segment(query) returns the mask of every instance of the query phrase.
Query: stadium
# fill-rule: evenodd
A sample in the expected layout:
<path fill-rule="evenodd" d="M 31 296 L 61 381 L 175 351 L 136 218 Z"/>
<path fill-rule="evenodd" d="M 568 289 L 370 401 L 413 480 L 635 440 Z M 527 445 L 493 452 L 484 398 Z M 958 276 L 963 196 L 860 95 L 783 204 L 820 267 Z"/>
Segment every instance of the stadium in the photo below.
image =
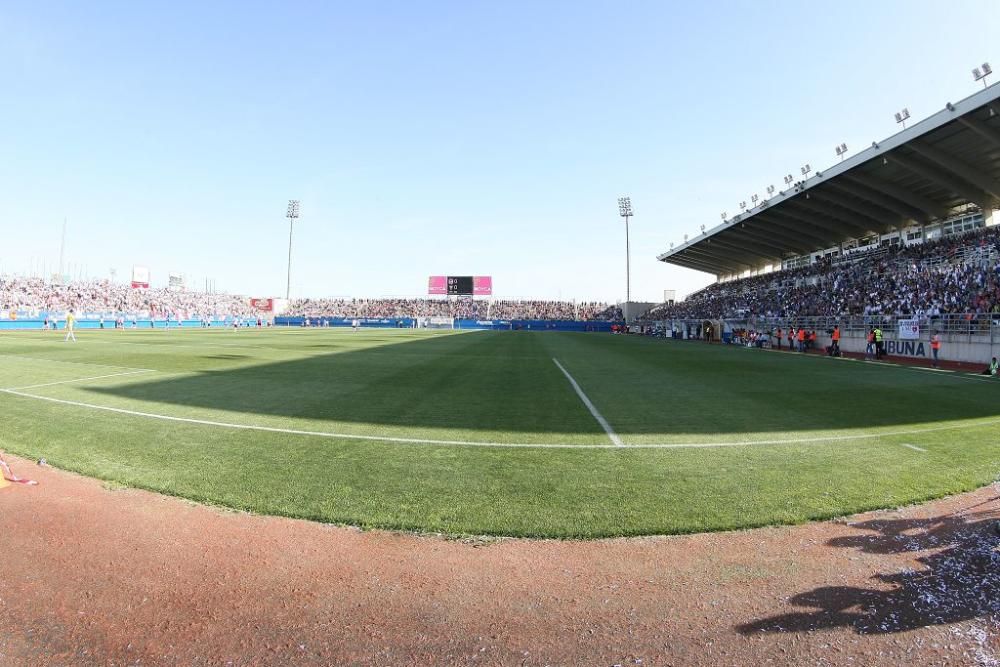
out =
<path fill-rule="evenodd" d="M 336 295 L 329 284 L 293 290 L 293 230 L 307 221 L 309 199 L 287 201 L 287 282 L 266 293 L 230 293 L 186 279 L 162 266 L 133 265 L 128 280 L 77 275 L 63 267 L 0 274 L 0 509 L 0 665 L 438 665 L 997 664 L 1000 647 L 1000 363 L 1000 90 L 985 63 L 974 74 L 982 89 L 917 120 L 897 113 L 900 131 L 851 154 L 842 143 L 830 168 L 803 167 L 739 204 L 740 210 L 639 262 L 696 271 L 707 286 L 662 302 L 631 298 L 630 198 L 618 199 L 626 231 L 624 300 L 511 296 L 500 287 L 525 266 L 489 275 L 433 275 L 395 289 L 406 296 Z"/>

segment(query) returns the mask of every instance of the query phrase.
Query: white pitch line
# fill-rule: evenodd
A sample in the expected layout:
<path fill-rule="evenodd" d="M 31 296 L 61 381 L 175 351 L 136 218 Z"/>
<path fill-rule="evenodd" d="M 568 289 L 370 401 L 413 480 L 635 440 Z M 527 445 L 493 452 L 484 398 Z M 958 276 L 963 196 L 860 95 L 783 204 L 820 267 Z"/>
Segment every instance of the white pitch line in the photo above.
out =
<path fill-rule="evenodd" d="M 915 446 L 915 445 L 905 443 L 901 443 L 902 445 L 903 446 L 919 452 L 927 452 L 927 450 L 923 448 Z"/>
<path fill-rule="evenodd" d="M 414 444 L 506 448 L 571 449 L 676 449 L 699 448 L 742 447 L 764 445 L 796 445 L 858 440 L 867 440 L 967 428 L 978 428 L 1000 424 L 1000 418 L 969 424 L 953 424 L 935 427 L 853 435 L 835 435 L 804 438 L 749 441 L 633 444 L 621 446 L 614 444 L 527 443 L 425 439 L 302 430 L 223 422 L 150 413 L 32 394 L 10 389 L 0 389 L 1 393 L 66 405 L 165 421 L 255 431 L 327 438 Z"/>
<path fill-rule="evenodd" d="M 612 443 L 616 446 L 620 447 L 625 446 L 621 440 L 604 417 L 597 409 L 573 377 L 562 365 L 555 357 L 551 359 L 567 378 L 578 396 L 607 434 Z"/>
<path fill-rule="evenodd" d="M 11 391 L 30 389 L 59 385 L 103 379 L 108 378 L 126 376 L 156 371 L 142 369 L 144 370 L 136 370 L 119 373 L 108 374 L 99 376 L 95 376 L 43 383 L 17 387 L 5 388 L 4 391 L 13 392 Z"/>
<path fill-rule="evenodd" d="M 100 368 L 111 368 L 149 372 L 154 372 L 156 369 L 149 369 L 115 365 L 99 364 L 87 362 L 74 361 L 42 358 L 29 357 L 15 354 L 4 354 L 0 353 L 0 357 L 10 358 L 17 360 L 40 362 L 55 363 L 88 366 Z"/>

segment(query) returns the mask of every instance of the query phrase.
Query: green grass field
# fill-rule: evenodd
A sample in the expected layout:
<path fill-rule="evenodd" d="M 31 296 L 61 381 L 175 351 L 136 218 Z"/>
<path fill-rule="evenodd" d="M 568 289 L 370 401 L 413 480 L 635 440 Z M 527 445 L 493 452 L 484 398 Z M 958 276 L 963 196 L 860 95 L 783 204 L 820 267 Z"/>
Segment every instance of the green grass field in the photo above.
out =
<path fill-rule="evenodd" d="M 59 332 L 0 333 L 0 407 L 3 415 L 0 448 L 101 479 L 243 510 L 362 526 L 450 533 L 558 537 L 589 537 L 705 531 L 804 521 L 918 501 L 982 486 L 997 479 L 999 467 L 1000 383 L 969 375 L 718 346 L 597 334 L 509 332 L 431 333 L 406 330 L 80 331 L 78 344 L 64 343 Z M 571 375 L 612 430 L 606 433 L 555 360 Z"/>

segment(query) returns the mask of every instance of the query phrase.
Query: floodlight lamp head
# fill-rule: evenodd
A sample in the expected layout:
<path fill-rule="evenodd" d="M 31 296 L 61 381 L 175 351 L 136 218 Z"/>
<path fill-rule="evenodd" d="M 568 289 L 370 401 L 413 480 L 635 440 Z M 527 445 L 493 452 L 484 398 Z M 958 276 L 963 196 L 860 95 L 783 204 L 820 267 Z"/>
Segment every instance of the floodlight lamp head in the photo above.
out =
<path fill-rule="evenodd" d="M 289 200 L 287 209 L 286 213 L 286 217 L 292 219 L 300 217 L 300 200 Z"/>
<path fill-rule="evenodd" d="M 979 68 L 973 68 L 972 73 L 974 77 L 975 80 L 979 80 L 984 77 Z"/>
<path fill-rule="evenodd" d="M 720 215 L 721 218 L 724 222 L 727 218 L 727 214 L 726 212 L 722 212 Z"/>
<path fill-rule="evenodd" d="M 629 197 L 620 197 L 618 200 L 619 210 L 620 216 L 625 217 L 632 215 L 632 209 L 631 202 Z"/>
<path fill-rule="evenodd" d="M 895 120 L 897 123 L 901 123 L 903 119 L 901 113 L 897 112 L 896 114 L 895 112 Z"/>
<path fill-rule="evenodd" d="M 992 69 L 989 63 L 988 62 L 984 62 L 981 66 L 982 71 L 984 76 L 988 76 L 988 75 L 992 74 Z"/>

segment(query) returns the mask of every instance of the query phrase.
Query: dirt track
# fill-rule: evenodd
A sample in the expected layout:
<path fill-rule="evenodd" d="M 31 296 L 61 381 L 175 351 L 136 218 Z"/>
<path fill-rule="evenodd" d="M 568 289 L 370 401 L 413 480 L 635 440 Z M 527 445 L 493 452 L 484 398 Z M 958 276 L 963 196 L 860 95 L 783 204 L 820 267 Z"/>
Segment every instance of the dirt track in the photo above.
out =
<path fill-rule="evenodd" d="M 477 543 L 333 527 L 298 521 L 230 513 L 144 492 L 105 489 L 101 483 L 8 458 L 16 473 L 41 480 L 40 486 L 0 489 L 0 665 L 180 664 L 587 665 L 904 664 L 908 665 L 987 664 L 1000 649 L 1000 558 L 996 553 L 1000 498 L 993 487 L 920 507 L 862 515 L 845 521 L 723 534 L 585 542 L 509 540 Z"/>

